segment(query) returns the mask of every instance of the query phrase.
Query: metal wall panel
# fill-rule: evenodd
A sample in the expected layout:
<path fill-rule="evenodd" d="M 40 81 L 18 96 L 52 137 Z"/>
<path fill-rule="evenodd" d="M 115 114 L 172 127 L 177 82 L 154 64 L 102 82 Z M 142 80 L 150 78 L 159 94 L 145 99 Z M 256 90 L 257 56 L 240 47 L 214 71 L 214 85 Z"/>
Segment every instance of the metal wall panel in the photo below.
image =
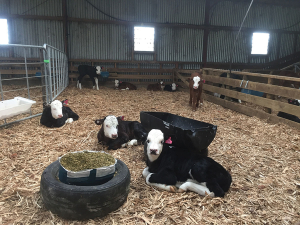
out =
<path fill-rule="evenodd" d="M 108 20 L 114 20 L 118 19 L 136 22 L 138 26 L 147 22 L 164 23 L 193 24 L 200 25 L 204 24 L 205 8 L 205 0 L 142 0 L 67 0 L 68 17 Z M 132 60 L 133 38 L 133 26 L 87 23 L 83 22 L 70 22 L 68 30 L 69 46 L 69 57 L 75 59 L 93 59 Z M 134 53 L 133 60 L 182 61 L 202 62 L 203 41 L 204 31 L 200 29 L 160 27 L 156 28 L 156 38 L 155 42 L 156 58 L 151 54 Z M 10 43 L 40 45 L 47 43 L 63 50 L 63 30 L 62 21 L 22 19 L 10 18 Z M 290 26 L 300 20 L 299 8 L 295 8 L 257 4 L 253 5 L 245 22 L 244 27 L 255 27 L 259 30 L 285 28 L 287 30 L 300 31 L 300 24 Z M 62 16 L 62 2 L 58 0 L 33 0 L 29 1 L 21 0 L 0 0 L 0 12 L 24 15 Z M 222 26 L 239 26 L 250 3 L 244 2 L 221 1 L 212 5 L 208 21 L 213 25 Z M 251 49 L 251 33 L 241 32 L 236 44 L 232 62 L 237 63 L 257 62 L 262 63 L 275 60 L 277 55 L 278 33 L 271 33 L 268 56 L 251 57 L 248 59 Z M 207 62 L 229 62 L 230 54 L 237 32 L 221 31 L 210 31 L 209 36 Z M 281 36 L 280 58 L 294 52 L 294 35 L 285 34 Z M 300 50 L 299 37 L 296 50 Z M 186 69 L 192 65 L 185 65 Z M 1 54 L 8 55 L 7 51 Z"/>
<path fill-rule="evenodd" d="M 62 16 L 62 1 L 60 0 L 9 0 L 10 4 L 9 11 L 10 14 L 29 15 L 33 15 L 52 16 Z"/>
<path fill-rule="evenodd" d="M 12 19 L 11 26 L 10 34 L 13 34 L 13 36 L 10 36 L 10 43 L 13 44 L 36 45 L 42 46 L 45 43 L 54 46 L 58 49 L 63 50 L 63 26 L 61 21 L 38 20 L 26 19 Z M 33 55 L 30 57 L 38 57 Z"/>
<path fill-rule="evenodd" d="M 117 60 L 131 60 L 131 38 L 130 38 L 132 30 L 130 27 L 118 25 L 104 24 L 92 24 L 77 22 L 71 22 L 69 28 L 69 52 L 70 58 L 77 59 L 81 58 L 84 59 L 101 59 L 106 60 L 110 59 Z"/>
<path fill-rule="evenodd" d="M 68 16 L 72 17 L 107 20 L 115 20 L 115 18 L 122 20 L 141 23 L 149 22 L 172 23 L 179 23 L 200 24 L 204 24 L 204 18 L 205 0 L 176 0 L 172 1 L 168 0 L 125 0 L 113 0 L 115 1 L 107 0 L 68 0 Z"/>
<path fill-rule="evenodd" d="M 175 29 L 169 28 L 161 28 L 157 30 L 157 38 L 156 42 L 157 60 L 160 61 L 172 61 L 195 62 L 202 62 L 203 36 L 204 31 L 197 29 L 180 28 Z"/>
<path fill-rule="evenodd" d="M 244 23 L 244 27 L 248 27 L 262 29 L 279 29 L 288 28 L 285 30 L 300 31 L 300 24 L 293 26 L 289 28 L 288 27 L 295 24 L 295 21 L 300 21 L 299 8 L 295 8 L 279 6 L 275 6 L 263 4 L 253 4 Z M 220 1 L 213 6 L 210 13 L 210 22 L 212 25 L 225 26 L 240 26 L 244 17 L 249 6 L 249 3 L 241 2 L 224 1 Z"/>

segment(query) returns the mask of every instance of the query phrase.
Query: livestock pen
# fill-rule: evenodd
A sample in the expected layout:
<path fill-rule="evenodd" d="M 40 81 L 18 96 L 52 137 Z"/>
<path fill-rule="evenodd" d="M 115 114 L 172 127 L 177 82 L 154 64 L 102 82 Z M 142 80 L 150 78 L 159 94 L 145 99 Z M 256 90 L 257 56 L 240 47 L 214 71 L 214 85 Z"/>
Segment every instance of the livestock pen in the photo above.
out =
<path fill-rule="evenodd" d="M 42 46 L 10 44 L 0 45 L 1 53 L 9 55 L 12 51 L 16 57 L 2 57 L 0 61 L 0 91 L 1 97 L 0 108 L 0 117 L 3 122 L 0 126 L 5 126 L 12 123 L 35 117 L 41 115 L 43 108 L 43 103 L 49 102 L 53 100 L 67 87 L 69 82 L 68 77 L 68 64 L 66 54 L 58 49 L 46 44 Z M 16 97 L 22 97 L 36 102 L 31 106 L 29 111 L 26 111 L 25 116 L 19 109 L 22 104 L 16 103 L 13 105 L 6 102 L 11 101 Z M 5 116 L 3 111 L 7 111 Z M 11 115 L 19 115 L 13 117 Z"/>
<path fill-rule="evenodd" d="M 3 224 L 134 224 L 293 224 L 300 220 L 300 208 L 299 197 L 300 191 L 299 152 L 300 130 L 281 123 L 273 124 L 265 120 L 245 115 L 205 100 L 202 107 L 193 112 L 188 103 L 189 94 L 185 91 L 171 92 L 155 92 L 147 91 L 144 85 L 138 85 L 138 90 L 130 91 L 114 90 L 112 82 L 105 85 L 101 84 L 99 91 L 88 88 L 78 89 L 73 86 L 69 86 L 61 93 L 57 99 L 62 100 L 68 98 L 70 107 L 80 116 L 79 120 L 60 128 L 54 129 L 47 128 L 39 124 L 39 117 L 13 124 L 5 129 L 0 127 L 1 159 L 0 188 L 0 219 Z M 182 193 L 169 193 L 146 185 L 142 172 L 145 167 L 143 159 L 143 146 L 136 146 L 106 151 L 125 162 L 131 173 L 130 193 L 125 204 L 115 211 L 102 218 L 85 221 L 70 221 L 62 219 L 45 209 L 39 193 L 41 173 L 50 164 L 66 153 L 83 150 L 106 150 L 106 146 L 97 143 L 97 134 L 99 127 L 93 121 L 108 115 L 125 116 L 125 120 L 139 120 L 140 111 L 162 111 L 210 123 L 218 126 L 216 137 L 209 147 L 209 155 L 231 172 L 233 182 L 229 192 L 222 198 L 202 197 L 192 192 Z"/>

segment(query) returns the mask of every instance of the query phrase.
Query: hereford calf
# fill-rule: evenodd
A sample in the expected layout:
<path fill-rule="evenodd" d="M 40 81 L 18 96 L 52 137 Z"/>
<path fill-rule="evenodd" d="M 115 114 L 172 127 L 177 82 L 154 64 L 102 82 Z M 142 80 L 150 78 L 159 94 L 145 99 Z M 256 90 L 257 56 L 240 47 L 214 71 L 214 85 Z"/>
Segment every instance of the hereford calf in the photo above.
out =
<path fill-rule="evenodd" d="M 164 87 L 164 82 L 162 81 L 159 82 L 154 84 L 150 84 L 147 86 L 147 90 L 154 91 L 163 91 Z"/>
<path fill-rule="evenodd" d="M 137 90 L 137 87 L 133 84 L 128 82 L 124 82 L 117 80 L 115 80 L 115 85 L 116 89 L 125 90 Z"/>
<path fill-rule="evenodd" d="M 74 112 L 67 106 L 68 102 L 67 98 L 66 100 L 65 100 L 61 102 L 58 100 L 54 100 L 50 105 L 46 104 L 44 104 L 44 108 L 40 121 L 41 124 L 46 126 L 49 127 L 61 127 L 65 124 L 67 123 L 71 123 L 79 119 L 79 116 Z"/>
<path fill-rule="evenodd" d="M 229 190 L 232 180 L 230 173 L 221 165 L 211 158 L 197 155 L 192 153 L 189 149 L 181 149 L 174 146 L 168 145 L 165 143 L 170 143 L 161 131 L 157 129 L 152 129 L 149 133 L 146 141 L 144 145 L 144 151 L 147 161 L 146 160 L 147 167 L 144 169 L 143 174 L 147 184 L 167 191 L 176 192 L 178 187 L 178 192 L 193 191 L 201 195 L 205 195 L 206 193 L 213 197 L 224 197 L 225 193 Z"/>
<path fill-rule="evenodd" d="M 203 102 L 202 93 L 202 89 L 204 81 L 202 75 L 202 73 L 196 72 L 194 73 L 192 73 L 190 79 L 189 83 L 190 95 L 190 99 L 189 104 L 192 105 L 192 108 L 195 112 L 197 106 L 198 108 L 199 106 L 199 99 L 202 106 Z"/>
<path fill-rule="evenodd" d="M 108 150 L 112 149 L 115 150 L 119 148 L 124 147 L 127 145 L 136 145 L 140 142 L 144 142 L 147 136 L 147 133 L 142 124 L 137 121 L 123 121 L 124 117 L 116 117 L 111 115 L 106 117 L 103 119 L 95 120 L 95 123 L 102 126 L 100 130 L 97 135 L 98 141 L 108 145 Z"/>

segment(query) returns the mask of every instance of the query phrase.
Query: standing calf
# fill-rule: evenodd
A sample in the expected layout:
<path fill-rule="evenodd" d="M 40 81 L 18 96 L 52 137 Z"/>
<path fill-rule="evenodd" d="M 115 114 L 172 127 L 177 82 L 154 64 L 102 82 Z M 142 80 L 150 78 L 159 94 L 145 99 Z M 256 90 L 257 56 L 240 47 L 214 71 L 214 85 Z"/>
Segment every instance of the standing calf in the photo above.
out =
<path fill-rule="evenodd" d="M 163 91 L 164 87 L 164 82 L 162 81 L 159 82 L 154 84 L 150 84 L 147 86 L 147 90 L 158 91 Z"/>
<path fill-rule="evenodd" d="M 100 75 L 102 67 L 98 66 L 94 67 L 96 66 L 80 65 L 78 67 L 79 74 L 80 74 L 77 80 L 77 88 L 80 88 L 81 90 L 81 82 L 83 78 L 85 75 L 89 75 L 93 83 L 93 88 L 94 90 L 96 85 L 97 90 L 99 90 L 98 83 L 98 75 Z"/>
<path fill-rule="evenodd" d="M 181 149 L 165 144 L 165 138 L 161 130 L 153 129 L 149 132 L 144 146 L 144 150 L 147 160 L 146 162 L 147 166 L 143 171 L 143 175 L 146 179 L 146 184 L 157 187 L 164 190 L 174 192 L 176 191 L 176 187 L 179 188 L 178 192 L 184 192 L 188 190 L 193 191 L 201 195 L 205 195 L 206 193 L 213 197 L 224 197 L 225 193 L 229 190 L 232 180 L 231 176 L 227 170 L 221 165 L 209 157 L 205 157 L 194 154 L 187 149 Z"/>
<path fill-rule="evenodd" d="M 144 142 L 147 136 L 147 133 L 142 124 L 137 121 L 123 121 L 123 117 L 116 117 L 112 115 L 106 117 L 103 119 L 95 120 L 95 123 L 102 126 L 97 135 L 98 141 L 108 145 L 108 150 L 112 149 L 115 150 L 119 148 L 124 147 L 127 145 L 135 145 L 139 142 Z"/>
<path fill-rule="evenodd" d="M 54 100 L 50 105 L 44 105 L 44 109 L 40 120 L 40 123 L 48 127 L 60 127 L 64 125 L 66 123 L 71 123 L 79 119 L 79 116 L 68 107 L 65 105 L 69 104 L 67 99 L 61 102 L 57 100 Z"/>
<path fill-rule="evenodd" d="M 197 73 L 192 73 L 190 79 L 189 83 L 190 95 L 190 99 L 189 104 L 192 105 L 192 108 L 195 112 L 197 106 L 198 108 L 199 106 L 199 99 L 202 106 L 203 102 L 202 93 L 202 89 L 204 81 L 202 75 L 202 73 L 196 72 Z"/>

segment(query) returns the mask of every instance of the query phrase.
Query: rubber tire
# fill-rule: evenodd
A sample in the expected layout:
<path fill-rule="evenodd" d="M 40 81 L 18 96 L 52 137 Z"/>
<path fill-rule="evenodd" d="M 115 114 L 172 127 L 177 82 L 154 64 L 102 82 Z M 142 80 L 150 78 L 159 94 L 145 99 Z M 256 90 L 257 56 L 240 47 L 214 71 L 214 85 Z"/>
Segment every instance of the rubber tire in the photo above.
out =
<path fill-rule="evenodd" d="M 116 175 L 109 181 L 101 185 L 89 186 L 80 186 L 64 184 L 58 180 L 59 161 L 57 160 L 48 166 L 44 171 L 41 177 L 40 190 L 41 198 L 46 208 L 50 210 L 53 213 L 65 219 L 78 220 L 85 220 L 97 217 L 102 217 L 119 208 L 126 201 L 130 187 L 130 173 L 128 167 L 120 160 L 117 161 L 116 168 Z"/>

